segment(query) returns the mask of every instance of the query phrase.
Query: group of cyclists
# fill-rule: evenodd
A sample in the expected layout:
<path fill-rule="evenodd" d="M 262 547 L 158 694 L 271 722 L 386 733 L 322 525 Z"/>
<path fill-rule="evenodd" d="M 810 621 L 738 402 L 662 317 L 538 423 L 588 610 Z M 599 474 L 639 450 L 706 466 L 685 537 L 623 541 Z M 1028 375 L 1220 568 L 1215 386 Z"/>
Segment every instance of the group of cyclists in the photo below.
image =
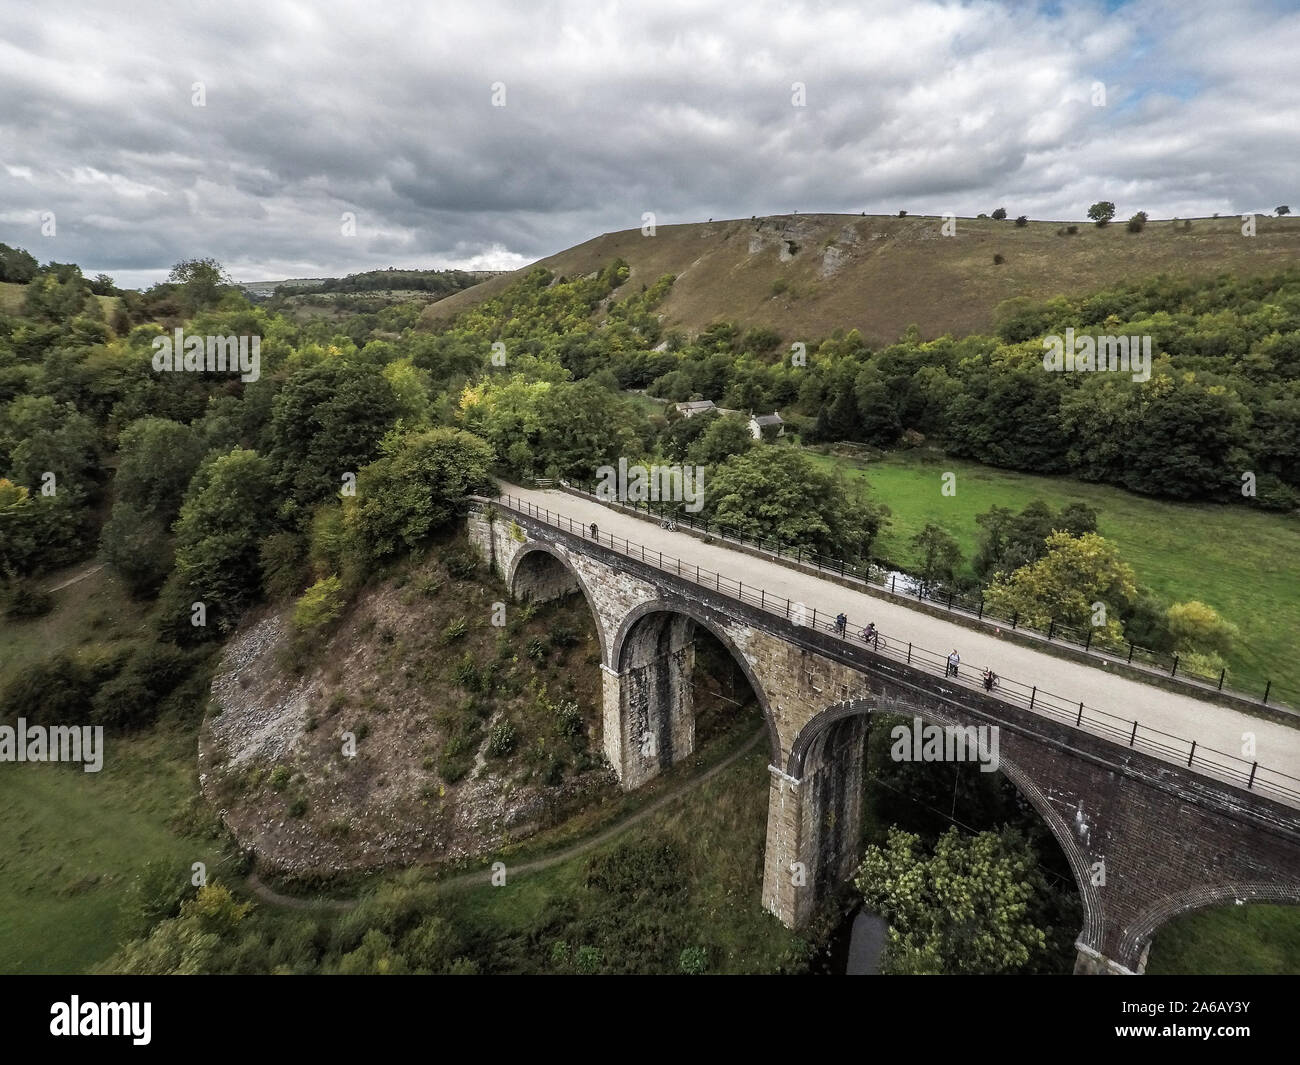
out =
<path fill-rule="evenodd" d="M 871 644 L 876 652 L 880 651 L 885 642 L 874 622 L 870 622 L 857 632 L 857 636 L 863 643 Z M 955 647 L 947 658 L 946 676 L 957 677 L 960 657 Z M 999 676 L 987 667 L 982 674 L 983 687 L 990 692 L 999 685 Z M 841 611 L 836 617 L 830 628 L 842 638 L 846 637 L 847 615 Z M 599 539 L 598 525 L 593 521 L 590 526 L 590 534 L 593 539 Z M 661 523 L 661 527 L 673 529 L 676 524 L 666 517 Z"/>
<path fill-rule="evenodd" d="M 874 622 L 870 622 L 857 633 L 858 638 L 865 643 L 872 644 L 876 651 L 880 650 L 883 639 Z M 990 692 L 999 686 L 1000 678 L 991 668 L 986 668 L 982 675 L 982 683 L 985 690 Z M 946 676 L 958 677 L 960 657 L 955 647 L 947 657 Z M 847 622 L 847 615 L 841 612 L 836 617 L 830 628 L 842 638 L 846 636 Z"/>

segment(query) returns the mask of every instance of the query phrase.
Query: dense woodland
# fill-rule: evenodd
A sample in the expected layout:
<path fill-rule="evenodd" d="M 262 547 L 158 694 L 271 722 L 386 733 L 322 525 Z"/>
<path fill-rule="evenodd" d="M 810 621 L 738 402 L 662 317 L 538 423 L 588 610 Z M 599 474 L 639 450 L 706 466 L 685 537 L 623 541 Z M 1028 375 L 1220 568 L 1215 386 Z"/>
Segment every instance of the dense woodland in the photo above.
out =
<path fill-rule="evenodd" d="M 742 530 L 840 556 L 868 557 L 888 514 L 788 444 L 756 446 L 739 418 L 652 413 L 624 390 L 644 388 L 671 401 L 701 396 L 741 410 L 780 410 L 803 442 L 850 440 L 886 447 L 931 442 L 991 464 L 1111 481 L 1147 493 L 1282 508 L 1294 506 L 1300 473 L 1300 271 L 1250 281 L 1177 282 L 1166 279 L 1042 305 L 1010 304 L 997 337 L 916 338 L 872 353 L 853 332 L 806 345 L 807 360 L 789 358 L 790 338 L 723 322 L 692 338 L 663 333 L 655 308 L 674 283 L 669 275 L 629 292 L 625 262 L 575 280 L 536 271 L 436 332 L 419 326 L 419 305 L 398 303 L 341 323 L 297 322 L 246 301 L 210 259 L 178 264 L 170 280 L 143 293 L 119 292 L 106 277 L 93 284 L 68 263 L 39 266 L 22 251 L 2 248 L 6 277 L 24 277 L 16 312 L 0 315 L 0 565 L 10 582 L 11 612 L 39 611 L 40 598 L 22 578 L 100 554 L 142 596 L 162 596 L 165 639 L 184 644 L 229 633 L 249 606 L 266 597 L 353 595 L 374 567 L 410 552 L 452 520 L 460 495 L 489 488 L 491 476 L 591 479 L 597 467 L 627 461 L 691 463 L 710 468 L 704 515 Z M 1030 511 L 1019 517 L 990 511 L 976 572 L 994 599 L 1031 617 L 1081 624 L 1094 594 L 1117 604 L 1106 636 L 1203 655 L 1211 672 L 1231 633 L 1212 611 L 1190 639 L 1096 534 L 1096 517 Z M 1044 373 L 1041 335 L 1066 329 L 1153 334 L 1157 362 L 1145 384 L 1118 373 Z M 260 377 L 253 382 L 222 373 L 157 373 L 151 365 L 153 339 L 182 323 L 189 334 L 261 336 Z M 927 583 L 953 582 L 961 560 L 943 529 L 926 528 L 921 549 Z M 1083 559 L 1094 585 L 1071 594 L 1060 579 Z M 1257 476 L 1257 496 L 1241 491 L 1246 470 Z M 195 602 L 205 604 L 206 624 L 192 624 Z"/>

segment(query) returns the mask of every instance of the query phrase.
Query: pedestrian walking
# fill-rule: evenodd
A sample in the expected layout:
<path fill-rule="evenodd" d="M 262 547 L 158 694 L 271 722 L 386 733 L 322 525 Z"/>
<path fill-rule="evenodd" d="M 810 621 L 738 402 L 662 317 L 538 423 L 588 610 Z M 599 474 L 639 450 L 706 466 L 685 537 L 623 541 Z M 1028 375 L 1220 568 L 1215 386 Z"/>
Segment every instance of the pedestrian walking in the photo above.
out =
<path fill-rule="evenodd" d="M 960 657 L 955 648 L 947 658 L 947 675 L 955 678 L 958 674 L 958 668 L 960 661 Z"/>
<path fill-rule="evenodd" d="M 590 534 L 593 539 L 598 539 L 598 528 L 597 523 L 593 522 L 590 525 Z"/>

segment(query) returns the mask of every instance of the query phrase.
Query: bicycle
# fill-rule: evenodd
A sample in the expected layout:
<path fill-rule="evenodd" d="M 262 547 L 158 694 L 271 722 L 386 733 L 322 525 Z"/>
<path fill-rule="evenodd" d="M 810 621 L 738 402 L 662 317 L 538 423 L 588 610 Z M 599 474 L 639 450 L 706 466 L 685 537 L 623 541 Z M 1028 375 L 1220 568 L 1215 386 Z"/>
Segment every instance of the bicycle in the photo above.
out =
<path fill-rule="evenodd" d="M 662 529 L 670 531 L 675 531 L 677 527 L 676 523 L 672 519 L 665 518 L 660 521 L 659 526 Z"/>
<path fill-rule="evenodd" d="M 874 651 L 879 652 L 888 647 L 888 643 L 878 630 L 868 636 L 865 629 L 859 632 L 858 637 L 865 643 L 871 646 Z"/>

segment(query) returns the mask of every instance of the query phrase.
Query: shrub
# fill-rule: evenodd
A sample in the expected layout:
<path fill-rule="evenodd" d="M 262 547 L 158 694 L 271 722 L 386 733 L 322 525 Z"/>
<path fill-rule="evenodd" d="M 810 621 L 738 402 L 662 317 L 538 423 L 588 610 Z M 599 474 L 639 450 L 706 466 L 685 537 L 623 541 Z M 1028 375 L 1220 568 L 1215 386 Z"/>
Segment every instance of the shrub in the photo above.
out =
<path fill-rule="evenodd" d="M 62 723 L 80 720 L 100 683 L 121 668 L 121 662 L 88 663 L 64 653 L 28 666 L 18 671 L 0 696 L 0 717 L 10 721 L 22 716 L 31 724 L 47 722 Z"/>
<path fill-rule="evenodd" d="M 43 616 L 49 613 L 53 606 L 53 596 L 37 588 L 29 582 L 19 582 L 8 595 L 4 615 L 11 620 L 18 620 Z"/>
<path fill-rule="evenodd" d="M 559 728 L 562 734 L 570 737 L 578 735 L 583 731 L 583 720 L 577 702 L 572 700 L 568 700 L 555 707 Z"/>
<path fill-rule="evenodd" d="M 537 637 L 532 637 L 527 644 L 526 653 L 528 657 L 539 663 L 545 659 L 546 655 L 546 648 L 541 639 Z"/>
<path fill-rule="evenodd" d="M 1007 216 L 1006 208 L 1000 207 L 991 212 L 991 217 L 995 220 L 1004 220 Z"/>
<path fill-rule="evenodd" d="M 482 685 L 482 678 L 471 654 L 467 651 L 457 663 L 454 670 L 454 676 L 457 684 L 470 691 L 478 691 Z"/>
<path fill-rule="evenodd" d="M 344 606 L 344 597 L 341 580 L 336 576 L 332 575 L 317 582 L 303 594 L 294 606 L 292 621 L 299 633 L 310 634 L 318 632 L 339 616 Z"/>
<path fill-rule="evenodd" d="M 1076 235 L 1079 230 L 1078 226 L 1073 224 L 1066 227 L 1067 234 L 1072 235 Z"/>
<path fill-rule="evenodd" d="M 683 949 L 679 958 L 679 969 L 681 973 L 689 975 L 699 975 L 706 972 L 708 959 L 707 947 L 699 946 L 690 946 Z"/>
<path fill-rule="evenodd" d="M 578 637 L 574 630 L 567 626 L 557 626 L 553 630 L 549 638 L 552 647 L 557 648 L 565 648 L 576 645 L 578 641 Z"/>
<path fill-rule="evenodd" d="M 1230 651 L 1238 630 L 1235 626 L 1225 620 L 1211 607 L 1199 601 L 1174 603 L 1166 612 L 1167 625 L 1176 649 L 1183 653 L 1198 652 L 1205 654 L 1225 654 Z"/>
<path fill-rule="evenodd" d="M 154 643 L 137 650 L 130 658 L 122 671 L 102 685 L 93 700 L 92 717 L 98 723 L 120 729 L 144 727 L 157 719 L 160 702 L 175 689 L 190 672 L 191 658 L 177 646 L 164 643 Z"/>
<path fill-rule="evenodd" d="M 1136 233 L 1142 231 L 1148 219 L 1146 213 L 1140 211 L 1131 217 L 1127 224 L 1127 231 L 1131 233 Z"/>
<path fill-rule="evenodd" d="M 470 551 L 458 551 L 448 555 L 446 559 L 446 566 L 449 573 L 457 579 L 466 579 L 473 576 L 477 572 L 479 563 L 477 555 Z"/>
<path fill-rule="evenodd" d="M 513 751 L 517 738 L 517 732 L 513 724 L 508 721 L 503 721 L 492 727 L 490 734 L 487 749 L 488 755 L 494 757 L 505 757 Z"/>
<path fill-rule="evenodd" d="M 176 916 L 190 891 L 188 869 L 165 861 L 154 860 L 147 863 L 133 880 L 119 918 L 119 931 L 125 939 L 144 937 L 159 922 Z"/>
<path fill-rule="evenodd" d="M 304 816 L 308 807 L 307 799 L 300 795 L 294 798 L 289 805 L 288 809 L 289 815 L 295 818 L 300 818 Z"/>
<path fill-rule="evenodd" d="M 270 785 L 276 792 L 283 791 L 288 785 L 292 776 L 291 770 L 286 765 L 277 765 L 273 770 L 270 777 Z"/>
<path fill-rule="evenodd" d="M 442 643 L 447 644 L 464 637 L 468 630 L 468 624 L 466 619 L 462 616 L 450 622 L 443 630 L 441 635 Z"/>
<path fill-rule="evenodd" d="M 994 255 L 993 260 L 994 265 L 1002 265 L 1005 261 L 1004 256 L 999 253 Z"/>
<path fill-rule="evenodd" d="M 1028 224 L 1028 217 L 1023 215 L 1017 217 L 1014 224 L 1018 227 L 1026 227 Z"/>

